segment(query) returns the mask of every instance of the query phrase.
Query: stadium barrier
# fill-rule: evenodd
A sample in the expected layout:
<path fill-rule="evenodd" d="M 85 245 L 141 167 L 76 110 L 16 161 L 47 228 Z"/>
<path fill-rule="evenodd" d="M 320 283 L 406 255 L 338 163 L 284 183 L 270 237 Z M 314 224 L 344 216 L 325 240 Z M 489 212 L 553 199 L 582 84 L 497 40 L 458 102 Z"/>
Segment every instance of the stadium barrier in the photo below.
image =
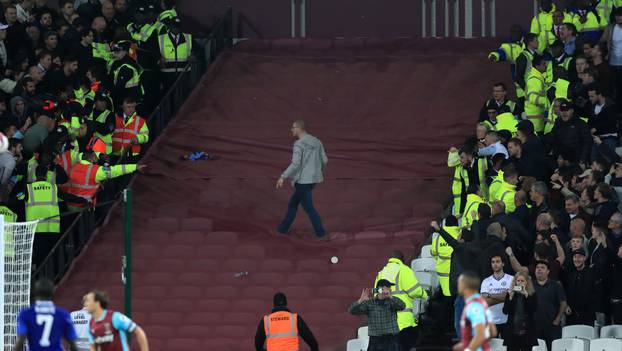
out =
<path fill-rule="evenodd" d="M 80 253 L 90 238 L 92 234 L 105 220 L 113 205 L 119 202 L 122 192 L 116 189 L 124 189 L 126 184 L 131 184 L 132 176 L 127 176 L 124 184 L 119 182 L 107 181 L 103 191 L 97 198 L 103 202 L 76 212 L 69 212 L 61 214 L 61 223 L 70 223 L 41 266 L 36 268 L 33 276 L 35 280 L 44 277 L 57 282 L 62 278 L 69 268 L 72 262 Z M 153 143 L 162 133 L 197 85 L 208 68 L 225 49 L 232 47 L 233 43 L 232 28 L 232 11 L 230 7 L 214 26 L 205 43 L 203 60 L 194 59 L 189 62 L 185 69 L 162 98 L 159 104 L 150 115 L 147 121 L 150 131 L 150 141 L 143 149 L 143 155 Z"/>

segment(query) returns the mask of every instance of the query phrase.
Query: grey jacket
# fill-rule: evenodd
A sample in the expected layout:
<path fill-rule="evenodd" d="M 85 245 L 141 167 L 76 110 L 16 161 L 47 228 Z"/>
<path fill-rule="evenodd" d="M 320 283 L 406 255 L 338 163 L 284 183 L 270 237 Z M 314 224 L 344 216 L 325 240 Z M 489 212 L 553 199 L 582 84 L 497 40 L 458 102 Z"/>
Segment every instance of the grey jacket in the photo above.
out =
<path fill-rule="evenodd" d="M 294 143 L 293 150 L 292 161 L 288 168 L 282 173 L 281 178 L 290 180 L 293 184 L 297 183 L 302 184 L 310 184 L 321 183 L 323 180 L 323 172 L 326 166 L 328 160 L 323 145 L 319 139 L 309 134 L 308 133 Z"/>

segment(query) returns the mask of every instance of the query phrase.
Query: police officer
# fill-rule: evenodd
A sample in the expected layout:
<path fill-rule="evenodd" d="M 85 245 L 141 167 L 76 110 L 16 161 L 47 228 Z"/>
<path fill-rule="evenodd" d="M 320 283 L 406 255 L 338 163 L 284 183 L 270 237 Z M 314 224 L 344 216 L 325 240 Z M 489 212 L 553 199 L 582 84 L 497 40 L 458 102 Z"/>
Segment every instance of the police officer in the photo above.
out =
<path fill-rule="evenodd" d="M 419 283 L 414 273 L 410 267 L 404 264 L 404 254 L 400 251 L 394 251 L 386 264 L 381 271 L 377 274 L 374 286 L 377 286 L 378 282 L 384 279 L 395 285 L 391 287 L 392 295 L 403 301 L 407 305 L 405 309 L 397 313 L 397 319 L 398 327 L 400 331 L 398 337 L 402 350 L 409 350 L 415 346 L 418 335 L 417 324 L 418 322 L 413 313 L 414 299 L 428 299 L 427 293 Z"/>
<path fill-rule="evenodd" d="M 296 313 L 292 313 L 287 307 L 287 299 L 284 293 L 279 292 L 274 295 L 272 312 L 261 319 L 256 332 L 255 339 L 255 351 L 295 351 L 300 350 L 298 337 L 300 337 L 308 344 L 311 351 L 319 351 L 318 344 L 312 332 L 302 318 Z"/>
<path fill-rule="evenodd" d="M 161 0 L 161 6 L 163 10 L 158 16 L 158 21 L 162 23 L 163 23 L 167 20 L 171 19 L 178 18 L 178 16 L 175 5 L 176 5 L 176 0 Z"/>
<path fill-rule="evenodd" d="M 143 72 L 142 68 L 132 59 L 128 55 L 131 45 L 131 43 L 127 41 L 121 41 L 112 48 L 115 60 L 110 69 L 111 78 L 113 86 L 112 97 L 113 95 L 113 101 L 122 101 L 123 97 L 131 95 L 137 97 L 139 100 L 143 95 L 144 91 L 141 82 L 141 76 Z"/>
<path fill-rule="evenodd" d="M 169 30 L 164 33 L 159 35 L 158 39 L 160 54 L 160 69 L 164 82 L 165 91 L 173 84 L 179 73 L 183 72 L 191 56 L 193 46 L 191 34 L 181 33 L 181 22 L 179 18 L 175 17 L 165 21 Z"/>
<path fill-rule="evenodd" d="M 99 91 L 95 96 L 95 100 L 92 112 L 90 113 L 89 120 L 93 123 L 94 131 L 94 136 L 100 139 L 105 145 L 105 154 L 109 154 L 112 153 L 112 134 L 115 128 L 115 116 L 112 112 L 112 104 L 110 95 L 103 91 Z"/>
<path fill-rule="evenodd" d="M 128 25 L 128 31 L 131 35 L 133 40 L 138 46 L 138 54 L 137 62 L 143 70 L 141 81 L 145 94 L 143 98 L 143 105 L 140 110 L 141 114 L 148 115 L 157 104 L 160 98 L 161 92 L 158 62 L 160 58 L 158 46 L 158 37 L 163 29 L 163 25 L 156 21 L 156 10 L 154 5 L 150 3 L 139 7 L 135 14 L 136 24 L 132 24 Z"/>
<path fill-rule="evenodd" d="M 525 48 L 516 60 L 516 86 L 517 102 L 522 111 L 524 108 L 526 96 L 525 92 L 526 86 L 526 81 L 531 70 L 533 58 L 537 53 L 539 43 L 538 36 L 533 33 L 528 33 L 525 37 Z"/>

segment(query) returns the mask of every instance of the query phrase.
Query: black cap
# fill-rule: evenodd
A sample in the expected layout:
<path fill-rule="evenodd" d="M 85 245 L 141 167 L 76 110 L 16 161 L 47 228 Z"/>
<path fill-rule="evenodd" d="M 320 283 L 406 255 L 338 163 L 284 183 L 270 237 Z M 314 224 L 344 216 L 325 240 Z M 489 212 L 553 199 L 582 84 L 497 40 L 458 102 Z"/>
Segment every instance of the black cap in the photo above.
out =
<path fill-rule="evenodd" d="M 377 282 L 376 286 L 377 288 L 382 287 L 390 287 L 396 285 L 385 279 L 381 279 Z"/>
<path fill-rule="evenodd" d="M 572 252 L 572 256 L 577 255 L 581 255 L 585 257 L 586 255 L 585 251 L 583 250 L 575 250 Z"/>
<path fill-rule="evenodd" d="M 181 20 L 177 17 L 172 17 L 164 20 L 163 22 L 166 26 L 171 27 L 177 28 L 181 27 Z"/>
<path fill-rule="evenodd" d="M 563 111 L 568 111 L 572 109 L 574 109 L 574 107 L 572 103 L 567 101 L 564 101 L 560 103 L 560 110 Z"/>
<path fill-rule="evenodd" d="M 108 101 L 109 97 L 109 95 L 104 91 L 98 91 L 95 96 L 94 100 L 97 101 Z"/>
<path fill-rule="evenodd" d="M 58 125 L 54 131 L 54 132 L 57 137 L 63 137 L 68 135 L 68 131 L 67 127 L 63 125 Z"/>
<path fill-rule="evenodd" d="M 112 51 L 129 51 L 131 45 L 129 41 L 121 41 L 117 43 L 112 47 Z"/>
<path fill-rule="evenodd" d="M 287 299 L 285 294 L 281 292 L 278 292 L 274 295 L 273 300 L 273 305 L 276 307 L 283 307 L 287 306 Z"/>
<path fill-rule="evenodd" d="M 622 16 L 622 7 L 616 7 L 614 11 L 613 10 L 614 16 Z"/>

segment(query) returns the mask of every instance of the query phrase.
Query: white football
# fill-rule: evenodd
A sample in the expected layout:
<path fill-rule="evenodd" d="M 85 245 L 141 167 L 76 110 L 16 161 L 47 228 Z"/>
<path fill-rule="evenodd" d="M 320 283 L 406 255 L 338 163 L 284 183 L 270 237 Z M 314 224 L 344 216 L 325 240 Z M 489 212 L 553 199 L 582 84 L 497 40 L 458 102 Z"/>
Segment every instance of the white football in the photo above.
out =
<path fill-rule="evenodd" d="M 0 133 L 0 153 L 2 153 L 6 152 L 9 148 L 9 141 L 7 137 L 2 133 Z"/>

